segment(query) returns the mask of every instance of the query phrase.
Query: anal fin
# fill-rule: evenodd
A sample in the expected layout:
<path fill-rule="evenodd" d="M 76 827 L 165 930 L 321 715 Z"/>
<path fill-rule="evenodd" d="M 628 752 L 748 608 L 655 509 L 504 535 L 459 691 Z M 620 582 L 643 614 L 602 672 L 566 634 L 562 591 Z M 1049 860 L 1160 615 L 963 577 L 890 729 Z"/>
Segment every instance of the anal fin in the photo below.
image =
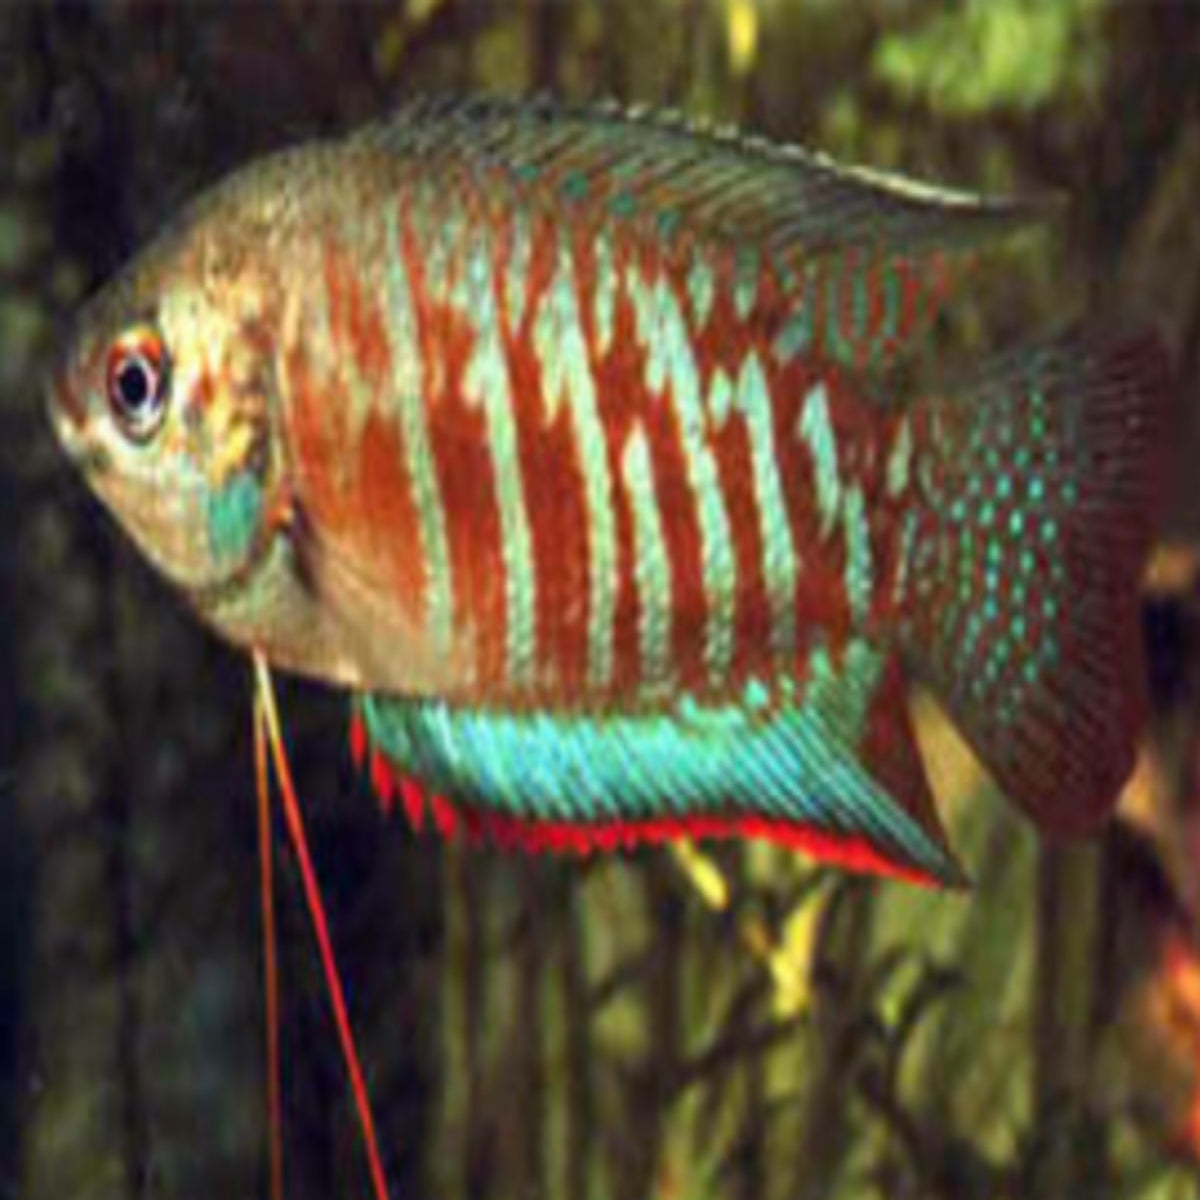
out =
<path fill-rule="evenodd" d="M 440 701 L 364 695 L 356 701 L 374 750 L 455 807 L 464 828 L 512 845 L 547 850 L 609 849 L 683 836 L 768 838 L 843 867 L 951 885 L 965 881 L 937 820 L 911 729 L 899 661 L 858 640 L 834 656 L 816 650 L 806 682 L 791 694 L 753 686 L 735 701 L 706 707 L 688 700 L 651 712 L 525 712 L 455 707 Z"/>

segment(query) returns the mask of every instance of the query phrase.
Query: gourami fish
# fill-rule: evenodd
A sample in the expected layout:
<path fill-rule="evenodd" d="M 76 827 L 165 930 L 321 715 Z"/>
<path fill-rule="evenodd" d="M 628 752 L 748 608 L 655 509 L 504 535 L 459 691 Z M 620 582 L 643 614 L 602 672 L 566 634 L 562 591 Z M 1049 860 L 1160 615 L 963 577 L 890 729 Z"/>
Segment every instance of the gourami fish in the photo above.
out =
<path fill-rule="evenodd" d="M 417 102 L 386 123 L 254 163 L 203 197 L 88 306 L 51 386 L 52 420 L 69 455 L 146 554 L 217 631 L 272 663 L 352 690 L 354 744 L 384 796 L 399 792 L 411 817 L 532 848 L 583 849 L 694 834 L 768 837 L 840 864 L 951 884 L 963 878 L 936 815 L 905 705 L 913 680 L 933 688 L 1007 793 L 1051 833 L 1082 832 L 1107 813 L 1130 766 L 1141 703 L 1136 589 L 1150 534 L 1164 365 L 1153 340 L 1072 333 L 909 395 L 899 378 L 973 249 L 1043 216 L 1041 205 L 942 191 L 651 114 L 489 101 Z"/>

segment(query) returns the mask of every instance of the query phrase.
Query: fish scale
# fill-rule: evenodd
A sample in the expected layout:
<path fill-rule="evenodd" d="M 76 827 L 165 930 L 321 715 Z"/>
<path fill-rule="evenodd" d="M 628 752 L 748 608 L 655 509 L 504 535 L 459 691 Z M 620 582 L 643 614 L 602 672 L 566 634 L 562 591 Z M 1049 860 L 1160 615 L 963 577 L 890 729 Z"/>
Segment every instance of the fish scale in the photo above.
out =
<path fill-rule="evenodd" d="M 570 659 L 587 643 L 588 681 L 602 689 L 613 672 L 603 666 L 614 620 L 613 595 L 623 587 L 638 592 L 637 576 L 651 582 L 654 571 L 636 565 L 654 554 L 644 545 L 627 547 L 622 559 L 636 577 L 613 580 L 616 557 L 614 509 L 620 463 L 634 428 L 649 440 L 651 493 L 671 579 L 656 590 L 672 596 L 672 612 L 651 614 L 647 597 L 638 597 L 639 623 L 678 625 L 683 633 L 672 643 L 682 675 L 699 680 L 704 645 L 723 640 L 732 658 L 739 576 L 733 561 L 757 560 L 740 598 L 740 609 L 782 608 L 785 632 L 791 604 L 751 593 L 754 586 L 778 598 L 781 560 L 786 590 L 794 590 L 797 532 L 811 524 L 811 497 L 823 493 L 803 484 L 805 475 L 832 468 L 825 443 L 806 445 L 789 430 L 788 405 L 771 399 L 809 394 L 814 386 L 799 357 L 782 366 L 768 353 L 776 323 L 764 318 L 765 306 L 790 315 L 798 303 L 781 296 L 773 279 L 756 288 L 764 299 L 737 315 L 734 300 L 707 316 L 708 342 L 689 310 L 680 254 L 655 246 L 609 257 L 616 283 L 603 279 L 579 249 L 591 231 L 572 237 L 542 225 L 542 239 L 560 239 L 554 271 L 529 267 L 525 305 L 531 319 L 516 329 L 507 326 L 507 363 L 497 365 L 498 409 L 513 411 L 520 452 L 492 446 L 485 422 L 470 419 L 462 384 L 479 348 L 477 330 L 463 333 L 457 366 L 442 365 L 449 390 L 425 395 L 433 432 L 429 450 L 440 465 L 440 491 L 413 498 L 427 516 L 430 506 L 444 508 L 452 542 L 470 537 L 473 560 L 481 553 L 480 512 L 506 502 L 535 530 L 533 540 L 556 549 L 535 563 L 530 545 L 515 548 L 496 518 L 491 558 L 502 561 L 507 590 L 476 588 L 459 572 L 453 608 L 472 629 L 504 630 L 514 596 L 521 597 L 524 635 Z M 487 265 L 470 277 L 460 237 L 466 220 L 449 220 L 450 236 L 423 227 L 416 215 L 430 208 L 413 204 L 408 210 L 413 243 L 434 247 L 439 284 L 418 301 L 429 342 L 448 342 L 444 330 L 473 310 L 491 311 L 507 267 L 499 237 L 489 244 Z M 745 403 L 716 421 L 704 400 L 718 372 L 758 382 L 762 409 L 784 414 L 757 434 L 772 446 L 747 470 L 746 455 L 717 425 L 739 425 L 755 402 L 750 385 L 741 388 Z M 611 287 L 614 323 L 645 321 L 641 351 L 606 360 L 585 315 L 596 308 L 588 299 Z M 529 629 L 530 611 L 565 563 L 583 563 L 574 573 L 590 580 L 587 598 L 572 607 L 539 607 L 536 632 Z M 537 447 L 562 418 L 568 425 L 560 447 L 549 457 L 574 469 L 496 480 L 496 463 L 537 461 Z M 464 473 L 467 443 L 493 478 L 489 497 L 445 508 L 444 496 Z M 535 652 L 538 678 L 556 680 L 570 675 L 568 664 Z M 563 503 L 587 518 L 575 531 L 559 528 L 553 517 Z M 705 624 L 716 586 L 730 587 L 723 611 Z M 499 686 L 518 687 L 505 668 L 481 677 Z M 624 679 L 641 676 L 641 661 L 622 665 Z M 732 274 L 727 260 L 710 268 L 718 281 Z M 771 636 L 787 653 L 796 650 L 773 626 Z M 731 498 L 741 495 L 736 524 L 728 520 Z M 705 550 L 722 555 L 704 576 Z M 600 410 L 596 393 L 623 398 Z M 653 285 L 629 264 L 648 263 Z M 718 515 L 707 530 L 697 529 L 705 512 Z M 514 392 L 508 376 L 519 376 L 526 385 Z M 786 496 L 779 477 L 798 481 Z M 768 543 L 776 548 L 769 561 L 758 556 Z M 678 405 L 681 391 L 692 397 L 685 412 Z M 519 592 L 511 584 L 515 573 L 525 577 Z M 718 687 L 721 672 L 709 672 L 709 682 Z M 761 649 L 753 638 L 743 651 Z"/>
<path fill-rule="evenodd" d="M 1050 834 L 1086 832 L 1107 814 L 1131 765 L 1144 710 L 1137 593 L 1157 502 L 1166 363 L 1155 339 L 1094 328 L 1044 340 L 911 395 L 893 370 L 929 328 L 978 245 L 1041 217 L 1044 205 L 944 191 L 655 113 L 481 100 L 417 103 L 356 135 L 286 152 L 240 171 L 197 202 L 88 305 L 51 382 L 49 411 L 62 444 L 144 553 L 217 631 L 254 655 L 260 831 L 269 838 L 269 741 L 379 1198 L 388 1189 L 276 714 L 268 662 L 350 690 L 352 751 L 388 812 L 402 810 L 413 826 L 530 850 L 590 853 L 687 836 L 766 839 L 844 868 L 954 886 L 966 880 L 940 824 L 907 711 L 910 683 L 928 684 L 1011 797 Z M 281 1155 L 273 1153 L 272 1188 L 281 1193 Z"/>
<path fill-rule="evenodd" d="M 224 635 L 286 667 L 351 688 L 375 782 L 439 828 L 481 832 L 536 849 L 587 849 L 688 834 L 767 837 L 846 865 L 951 882 L 961 878 L 938 823 L 906 710 L 907 685 L 928 682 L 1006 789 L 1045 829 L 1076 832 L 1107 813 L 1132 759 L 1139 714 L 1136 585 L 1151 533 L 1166 366 L 1154 340 L 1095 329 L 1047 339 L 912 395 L 895 369 L 929 329 L 982 244 L 1044 217 L 1045 205 L 942 190 L 661 115 L 493 100 L 413 103 L 390 121 L 248 167 L 197 204 L 87 309 L 51 401 L 61 438 L 145 552 Z M 109 378 L 112 364 L 168 363 L 149 391 L 161 429 L 129 420 Z"/>

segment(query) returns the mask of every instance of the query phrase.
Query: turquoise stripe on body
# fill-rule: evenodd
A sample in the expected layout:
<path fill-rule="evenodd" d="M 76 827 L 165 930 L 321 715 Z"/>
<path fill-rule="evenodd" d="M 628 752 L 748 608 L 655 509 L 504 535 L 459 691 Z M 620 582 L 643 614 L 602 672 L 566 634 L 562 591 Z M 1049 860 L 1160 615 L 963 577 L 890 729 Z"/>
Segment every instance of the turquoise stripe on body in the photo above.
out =
<path fill-rule="evenodd" d="M 840 506 L 841 486 L 836 444 L 829 412 L 828 397 L 824 382 L 820 382 L 809 391 L 805 398 L 797 425 L 797 434 L 806 442 L 812 455 L 822 536 L 828 536 L 837 524 Z"/>
<path fill-rule="evenodd" d="M 525 217 L 518 213 L 512 216 L 510 234 L 511 240 L 504 284 L 505 309 L 510 331 L 515 334 L 522 321 L 528 292 L 529 272 L 532 256 L 532 237 L 528 222 Z"/>
<path fill-rule="evenodd" d="M 459 202 L 451 202 L 448 206 L 444 200 L 433 193 L 431 184 L 416 190 L 410 210 L 410 217 L 422 255 L 423 280 L 429 299 L 441 304 L 450 299 L 452 278 L 460 250 L 468 232 L 468 221 Z"/>
<path fill-rule="evenodd" d="M 758 254 L 751 250 L 738 250 L 735 261 L 733 292 L 735 313 L 740 320 L 745 321 L 750 317 L 757 299 L 761 265 Z"/>
<path fill-rule="evenodd" d="M 738 381 L 735 400 L 737 410 L 743 414 L 747 425 L 751 450 L 755 500 L 760 524 L 763 560 L 763 572 L 771 615 L 771 646 L 777 652 L 790 651 L 796 644 L 796 594 L 799 565 L 779 470 L 779 458 L 775 443 L 773 413 L 767 380 L 758 355 L 752 352 L 746 356 Z"/>
<path fill-rule="evenodd" d="M 355 354 L 347 354 L 339 352 L 336 360 L 339 364 L 341 385 L 341 402 L 345 415 L 345 435 L 348 447 L 358 447 L 366 424 L 379 400 L 372 382 L 366 378 L 362 365 Z M 381 251 L 373 236 L 369 242 L 364 242 L 364 236 L 354 225 L 346 224 L 338 230 L 337 245 L 360 248 L 370 260 L 374 260 Z M 354 454 L 344 454 L 334 457 L 333 464 L 345 484 L 353 473 Z M 391 360 L 396 358 L 396 349 L 392 339 L 392 330 L 389 322 L 386 327 Z M 376 273 L 368 271 L 364 278 L 371 285 L 378 286 Z M 385 217 L 383 229 L 385 244 L 382 251 L 387 256 L 390 248 L 386 245 L 388 221 Z M 372 236 L 378 232 L 378 226 L 370 225 L 367 229 Z"/>
<path fill-rule="evenodd" d="M 811 347 L 813 336 L 813 317 L 810 303 L 803 297 L 781 328 L 772 345 L 772 352 L 777 362 L 783 366 L 789 365 L 792 361 Z"/>
<path fill-rule="evenodd" d="M 843 302 L 843 290 L 848 284 L 853 285 L 853 281 L 845 279 L 845 263 L 834 259 L 828 263 L 824 279 L 824 334 L 826 344 L 832 357 L 842 362 L 850 361 L 852 349 L 843 335 L 841 306 Z"/>
<path fill-rule="evenodd" d="M 846 547 L 845 564 L 845 588 L 851 613 L 861 628 L 869 618 L 873 588 L 873 563 L 865 503 L 861 488 L 855 484 L 846 490 L 843 503 L 844 538 Z"/>
<path fill-rule="evenodd" d="M 893 602 L 897 609 L 901 609 L 906 600 L 910 569 L 910 563 L 913 556 L 919 518 L 918 511 L 913 507 L 905 515 L 902 522 L 896 570 L 893 586 Z"/>
<path fill-rule="evenodd" d="M 636 426 L 631 430 L 622 455 L 622 472 L 633 516 L 635 559 L 635 579 L 638 599 L 639 647 L 642 683 L 652 685 L 667 682 L 670 675 L 670 640 L 672 617 L 672 586 L 665 534 L 655 492 L 652 461 L 644 430 Z"/>
<path fill-rule="evenodd" d="M 902 294 L 902 282 L 899 270 L 895 264 L 885 263 L 876 268 L 882 274 L 881 283 L 883 294 L 883 308 L 880 328 L 871 355 L 876 358 L 886 352 L 889 343 L 898 336 L 900 329 Z"/>
<path fill-rule="evenodd" d="M 541 367 L 542 397 L 548 423 L 555 421 L 564 398 L 570 414 L 574 447 L 582 478 L 587 517 L 588 575 L 588 684 L 603 689 L 612 679 L 614 624 L 617 587 L 616 534 L 611 473 L 607 453 L 607 444 L 576 294 L 573 262 L 568 242 L 560 244 L 557 274 L 542 296 L 533 329 L 533 346 Z"/>
<path fill-rule="evenodd" d="M 612 345 L 615 327 L 615 314 L 618 282 L 615 264 L 608 236 L 602 233 L 596 237 L 594 249 L 595 263 L 595 293 L 594 316 L 596 348 L 597 355 L 601 358 L 607 354 Z"/>
<path fill-rule="evenodd" d="M 900 497 L 908 487 L 913 446 L 910 418 L 904 416 L 899 419 L 899 424 L 887 462 L 886 485 L 888 496 L 894 499 Z"/>
<path fill-rule="evenodd" d="M 425 567 L 425 633 L 436 653 L 448 656 L 452 648 L 453 582 L 445 514 L 430 435 L 423 382 L 424 370 L 410 285 L 406 272 L 397 214 L 389 210 L 386 223 L 386 293 L 388 326 L 391 334 L 393 385 L 399 409 L 406 473 L 412 485 Z"/>
<path fill-rule="evenodd" d="M 724 425 L 734 407 L 735 396 L 733 384 L 723 367 L 717 367 L 712 374 L 707 402 L 709 417 L 718 428 Z"/>
<path fill-rule="evenodd" d="M 853 273 L 852 286 L 852 336 L 856 355 L 865 343 L 869 325 L 870 311 L 870 282 L 867 264 L 853 261 L 850 268 Z"/>
<path fill-rule="evenodd" d="M 731 529 L 714 455 L 708 442 L 698 367 L 680 305 L 666 279 L 660 276 L 655 285 L 647 284 L 636 270 L 630 270 L 626 278 L 639 340 L 646 353 L 646 387 L 652 394 L 668 391 L 700 529 L 702 577 L 707 613 L 704 654 L 709 682 L 718 686 L 727 676 L 732 655 L 737 574 Z"/>
<path fill-rule="evenodd" d="M 697 332 L 703 332 L 711 313 L 715 297 L 715 283 L 712 269 L 705 254 L 700 250 L 695 250 L 693 254 L 691 266 L 687 278 L 687 285 L 692 304 L 694 321 Z"/>
<path fill-rule="evenodd" d="M 476 332 L 475 344 L 462 379 L 465 399 L 483 408 L 500 518 L 501 548 L 505 574 L 505 673 L 508 684 L 519 687 L 533 684 L 537 665 L 536 584 L 531 533 L 527 514 L 509 369 L 502 340 L 490 244 L 482 225 L 475 232 L 455 298 L 464 314 L 473 322 Z"/>

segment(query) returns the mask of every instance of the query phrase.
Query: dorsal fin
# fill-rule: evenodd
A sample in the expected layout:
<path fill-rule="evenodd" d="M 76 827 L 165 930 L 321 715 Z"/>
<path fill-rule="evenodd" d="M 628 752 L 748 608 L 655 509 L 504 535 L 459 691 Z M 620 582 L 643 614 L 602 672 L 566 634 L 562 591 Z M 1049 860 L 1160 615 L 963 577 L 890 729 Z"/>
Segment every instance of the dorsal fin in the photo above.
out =
<path fill-rule="evenodd" d="M 900 255 L 974 243 L 1043 220 L 1059 206 L 1048 198 L 991 198 L 968 192 L 941 188 L 864 168 L 843 166 L 820 154 L 693 122 L 676 113 L 622 108 L 613 102 L 584 107 L 565 105 L 544 97 L 525 101 L 481 96 L 467 99 L 419 98 L 357 135 L 357 144 L 440 163 L 472 163 L 502 172 L 518 185 L 557 188 L 574 201 L 606 204 L 614 214 L 652 220 L 667 229 L 677 224 L 786 257 L 796 250 L 812 253 L 868 246 Z"/>

